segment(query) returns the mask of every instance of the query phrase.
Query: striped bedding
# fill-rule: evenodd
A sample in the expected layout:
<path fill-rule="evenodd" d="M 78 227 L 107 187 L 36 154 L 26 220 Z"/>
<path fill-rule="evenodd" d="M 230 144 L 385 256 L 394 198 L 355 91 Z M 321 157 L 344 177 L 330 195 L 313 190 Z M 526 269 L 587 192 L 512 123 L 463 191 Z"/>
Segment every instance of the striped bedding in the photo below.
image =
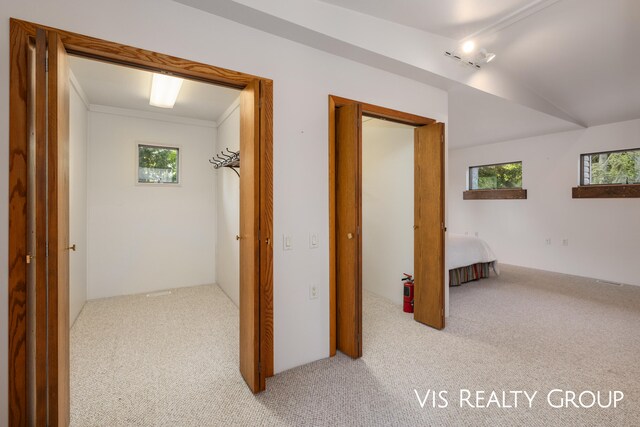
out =
<path fill-rule="evenodd" d="M 494 270 L 495 274 L 499 274 L 496 256 L 485 241 L 477 237 L 453 234 L 449 234 L 447 241 L 447 265 L 449 270 L 450 280 L 450 286 L 458 286 L 463 283 L 489 277 L 490 270 Z"/>
<path fill-rule="evenodd" d="M 491 268 L 495 271 L 495 261 L 485 263 L 479 263 L 467 266 L 449 270 L 449 286 L 458 286 L 464 283 L 489 277 Z"/>

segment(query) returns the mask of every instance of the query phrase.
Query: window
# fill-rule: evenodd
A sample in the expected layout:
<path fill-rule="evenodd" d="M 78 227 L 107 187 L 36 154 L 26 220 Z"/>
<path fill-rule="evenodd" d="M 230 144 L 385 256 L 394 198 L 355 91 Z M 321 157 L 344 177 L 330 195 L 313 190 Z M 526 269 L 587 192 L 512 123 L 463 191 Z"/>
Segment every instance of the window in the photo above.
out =
<path fill-rule="evenodd" d="M 519 189 L 522 189 L 522 162 L 507 163 L 479 166 L 469 168 L 469 190 L 475 190 Z"/>
<path fill-rule="evenodd" d="M 145 184 L 151 183 L 156 184 L 179 184 L 179 148 L 175 147 L 159 146 L 154 145 L 138 144 L 137 148 L 138 160 L 138 165 L 137 182 Z"/>
<path fill-rule="evenodd" d="M 581 185 L 607 185 L 630 184 L 640 184 L 640 149 L 635 149 L 585 154 L 581 155 Z"/>
<path fill-rule="evenodd" d="M 582 154 L 580 158 L 580 185 L 572 189 L 572 198 L 640 198 L 640 148 L 596 153 Z"/>
<path fill-rule="evenodd" d="M 527 199 L 527 190 L 522 188 L 522 162 L 512 162 L 506 163 L 469 167 L 469 190 L 463 192 L 463 200 L 481 200 L 504 199 Z"/>

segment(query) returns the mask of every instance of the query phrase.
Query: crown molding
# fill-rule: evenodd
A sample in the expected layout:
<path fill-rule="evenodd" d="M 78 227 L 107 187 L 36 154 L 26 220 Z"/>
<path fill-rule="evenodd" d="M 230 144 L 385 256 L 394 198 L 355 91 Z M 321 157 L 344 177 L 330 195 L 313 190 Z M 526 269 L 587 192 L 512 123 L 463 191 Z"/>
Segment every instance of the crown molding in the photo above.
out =
<path fill-rule="evenodd" d="M 118 115 L 128 117 L 133 117 L 160 121 L 174 123 L 192 126 L 196 126 L 213 128 L 217 128 L 218 124 L 214 121 L 196 119 L 180 116 L 175 116 L 161 113 L 138 110 L 95 104 L 91 104 L 88 111 L 100 113 Z"/>

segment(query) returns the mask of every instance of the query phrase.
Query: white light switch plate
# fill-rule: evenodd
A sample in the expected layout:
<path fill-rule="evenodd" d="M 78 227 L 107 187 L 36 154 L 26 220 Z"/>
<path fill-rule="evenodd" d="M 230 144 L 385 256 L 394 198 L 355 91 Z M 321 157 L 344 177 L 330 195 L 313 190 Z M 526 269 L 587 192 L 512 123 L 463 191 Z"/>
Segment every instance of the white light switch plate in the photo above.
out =
<path fill-rule="evenodd" d="M 318 248 L 319 244 L 318 236 L 317 233 L 310 233 L 309 236 L 309 246 L 311 249 L 316 248 Z"/>
<path fill-rule="evenodd" d="M 287 251 L 293 249 L 293 244 L 292 237 L 289 235 L 283 235 L 283 250 Z"/>

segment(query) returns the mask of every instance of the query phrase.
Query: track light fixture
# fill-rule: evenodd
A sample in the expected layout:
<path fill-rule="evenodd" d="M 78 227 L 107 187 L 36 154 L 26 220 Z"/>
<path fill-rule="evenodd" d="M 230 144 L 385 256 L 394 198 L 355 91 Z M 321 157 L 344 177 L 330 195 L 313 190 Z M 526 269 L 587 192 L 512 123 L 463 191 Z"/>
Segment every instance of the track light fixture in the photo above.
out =
<path fill-rule="evenodd" d="M 477 50 L 475 42 L 472 40 L 468 40 L 452 51 L 446 51 L 445 55 L 457 61 L 466 66 L 476 69 L 480 69 L 482 65 L 490 62 L 495 59 L 496 55 L 495 53 L 489 52 L 484 48 Z"/>

